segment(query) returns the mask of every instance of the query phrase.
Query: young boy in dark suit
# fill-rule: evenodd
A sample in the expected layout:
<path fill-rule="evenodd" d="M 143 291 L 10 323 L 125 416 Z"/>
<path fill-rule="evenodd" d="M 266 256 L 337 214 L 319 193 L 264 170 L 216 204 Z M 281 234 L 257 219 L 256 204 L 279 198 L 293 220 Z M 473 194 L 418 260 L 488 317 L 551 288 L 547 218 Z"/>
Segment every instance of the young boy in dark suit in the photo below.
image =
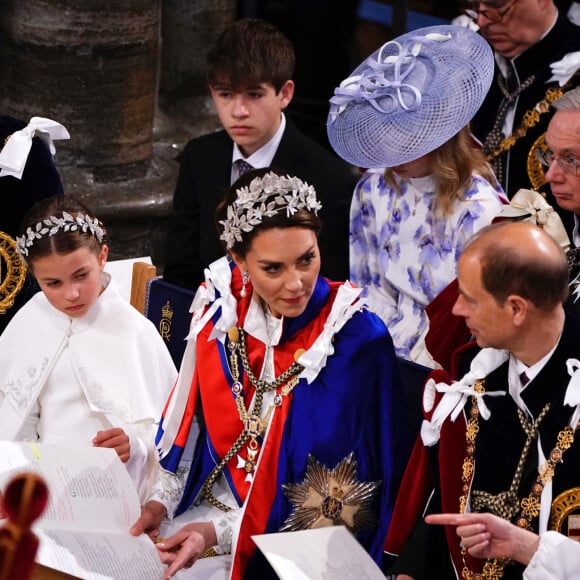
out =
<path fill-rule="evenodd" d="M 175 214 L 167 236 L 164 280 L 193 290 L 204 280 L 203 269 L 223 255 L 214 224 L 214 211 L 227 189 L 245 170 L 272 166 L 287 171 L 314 186 L 323 207 L 320 214 L 325 226 L 319 240 L 325 276 L 342 281 L 348 277 L 349 207 L 356 179 L 355 170 L 304 134 L 283 113 L 292 99 L 294 91 L 293 75 L 295 62 L 294 50 L 289 40 L 272 24 L 260 19 L 243 19 L 236 22 L 223 32 L 208 55 L 208 84 L 223 130 L 188 141 L 181 156 L 181 165 L 173 202 Z"/>

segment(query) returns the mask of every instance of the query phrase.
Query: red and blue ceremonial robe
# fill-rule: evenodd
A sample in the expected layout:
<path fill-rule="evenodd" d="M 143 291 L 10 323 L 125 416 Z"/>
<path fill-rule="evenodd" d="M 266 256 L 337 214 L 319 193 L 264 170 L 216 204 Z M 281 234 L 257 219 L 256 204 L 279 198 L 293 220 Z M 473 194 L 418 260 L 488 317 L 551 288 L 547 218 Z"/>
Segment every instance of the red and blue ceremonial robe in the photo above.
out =
<path fill-rule="evenodd" d="M 309 304 L 299 317 L 283 319 L 282 339 L 274 349 L 274 373 L 277 377 L 293 363 L 297 351 L 304 352 L 297 361 L 304 366 L 298 385 L 274 409 L 267 429 L 260 443 L 258 462 L 251 482 L 234 455 L 222 473 L 243 513 L 237 540 L 232 547 L 233 559 L 232 578 L 267 577 L 265 561 L 257 554 L 251 535 L 281 531 L 289 518 L 308 508 L 290 500 L 284 491 L 293 486 L 321 497 L 320 515 L 312 526 L 353 523 L 356 537 L 379 564 L 394 499 L 410 445 L 402 420 L 402 392 L 397 380 L 394 352 L 391 339 L 383 322 L 358 301 L 359 290 L 347 283 L 341 284 L 319 277 Z M 194 300 L 192 328 L 178 383 L 166 406 L 158 437 L 162 466 L 174 473 L 182 461 L 188 438 L 196 437 L 193 458 L 184 493 L 175 514 L 194 508 L 203 484 L 215 465 L 228 453 L 243 428 L 231 387 L 232 379 L 228 364 L 227 329 L 232 326 L 244 327 L 251 312 L 251 290 L 245 298 L 240 296 L 240 272 L 224 258 L 211 265 L 206 281 Z M 266 345 L 254 336 L 247 334 L 248 361 L 257 377 L 263 367 Z M 344 503 L 333 502 L 335 520 L 324 510 L 333 485 L 347 471 L 351 479 L 342 486 Z M 243 373 L 243 391 L 247 409 L 256 391 Z M 199 434 L 191 428 L 194 416 L 201 411 L 203 415 Z M 315 469 L 326 477 L 326 489 L 312 473 Z"/>

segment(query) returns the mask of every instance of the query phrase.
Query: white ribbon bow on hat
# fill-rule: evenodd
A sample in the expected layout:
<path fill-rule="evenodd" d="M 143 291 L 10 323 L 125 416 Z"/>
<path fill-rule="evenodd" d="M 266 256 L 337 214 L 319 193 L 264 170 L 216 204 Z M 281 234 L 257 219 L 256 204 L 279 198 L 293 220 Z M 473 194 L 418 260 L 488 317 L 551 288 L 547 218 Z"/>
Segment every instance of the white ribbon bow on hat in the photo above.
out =
<path fill-rule="evenodd" d="M 0 153 L 0 177 L 11 176 L 21 180 L 32 145 L 32 139 L 36 136 L 43 140 L 49 148 L 52 155 L 56 154 L 53 140 L 62 140 L 71 138 L 69 133 L 65 127 L 59 123 L 50 119 L 41 117 L 32 117 L 28 125 L 22 129 L 13 133 L 9 138 Z"/>
<path fill-rule="evenodd" d="M 451 39 L 451 34 L 430 33 L 423 36 L 418 36 L 410 47 L 403 47 L 398 41 L 391 41 L 384 44 L 379 51 L 375 59 L 372 55 L 368 59 L 366 68 L 359 74 L 347 78 L 336 88 L 333 96 L 330 100 L 329 123 L 333 123 L 350 102 L 359 103 L 365 101 L 378 111 L 382 113 L 392 113 L 401 110 L 414 110 L 420 106 L 422 98 L 421 87 L 417 87 L 404 81 L 417 63 L 417 59 L 423 44 L 434 42 L 445 42 Z M 386 56 L 382 54 L 396 49 L 396 54 L 390 54 Z"/>

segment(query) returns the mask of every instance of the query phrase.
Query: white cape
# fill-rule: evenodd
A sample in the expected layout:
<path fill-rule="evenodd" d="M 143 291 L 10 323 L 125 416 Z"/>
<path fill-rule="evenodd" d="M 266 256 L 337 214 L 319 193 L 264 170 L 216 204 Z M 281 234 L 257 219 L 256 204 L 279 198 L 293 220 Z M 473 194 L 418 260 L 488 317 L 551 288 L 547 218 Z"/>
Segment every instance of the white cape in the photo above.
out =
<path fill-rule="evenodd" d="M 111 281 L 89 312 L 82 318 L 72 319 L 51 306 L 43 293 L 38 293 L 18 312 L 0 337 L 0 440 L 14 440 L 17 436 L 46 382 L 54 365 L 67 343 L 75 373 L 92 411 L 106 416 L 114 427 L 122 427 L 129 436 L 137 437 L 141 444 L 131 446 L 132 457 L 139 449 L 146 456 L 134 459 L 150 472 L 156 461 L 153 437 L 165 401 L 176 379 L 177 372 L 166 346 L 153 324 L 126 301 Z M 138 478 L 143 483 L 143 474 Z"/>

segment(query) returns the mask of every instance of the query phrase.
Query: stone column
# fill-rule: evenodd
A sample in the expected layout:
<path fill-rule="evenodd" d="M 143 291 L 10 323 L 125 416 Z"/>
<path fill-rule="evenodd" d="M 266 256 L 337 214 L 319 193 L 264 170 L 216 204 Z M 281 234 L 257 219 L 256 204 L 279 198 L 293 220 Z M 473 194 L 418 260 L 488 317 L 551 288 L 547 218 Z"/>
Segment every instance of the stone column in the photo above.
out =
<path fill-rule="evenodd" d="M 161 33 L 162 40 L 160 82 L 158 95 L 160 112 L 170 117 L 176 124 L 175 132 L 178 136 L 185 132 L 189 138 L 219 128 L 219 121 L 215 114 L 208 91 L 206 78 L 207 72 L 206 61 L 207 53 L 219 34 L 235 19 L 237 2 L 233 0 L 173 0 L 163 2 Z"/>
<path fill-rule="evenodd" d="M 178 169 L 177 155 L 185 140 L 208 129 L 207 119 L 211 117 L 205 86 L 205 55 L 211 41 L 234 16 L 235 0 L 89 0 L 0 0 L 0 52 L 3 56 L 0 72 L 0 111 L 27 121 L 32 116 L 46 116 L 63 123 L 72 135 L 70 141 L 57 143 L 56 161 L 67 193 L 75 195 L 93 208 L 110 230 L 112 259 L 151 255 L 157 265 L 162 262 L 162 241 L 172 208 L 171 201 Z M 158 79 L 162 80 L 164 109 L 158 106 Z M 213 119 L 208 126 L 216 127 Z M 160 48 L 167 51 L 162 57 Z"/>
<path fill-rule="evenodd" d="M 96 181 L 115 180 L 144 176 L 152 154 L 152 134 L 156 91 L 160 13 L 160 0 L 92 0 L 86 3 L 75 0 L 3 0 L 0 6 L 0 30 L 5 58 L 0 74 L 2 90 L 1 106 L 4 113 L 27 118 L 34 115 L 50 116 L 60 121 L 70 130 L 72 140 L 59 146 L 59 164 L 92 169 Z"/>

